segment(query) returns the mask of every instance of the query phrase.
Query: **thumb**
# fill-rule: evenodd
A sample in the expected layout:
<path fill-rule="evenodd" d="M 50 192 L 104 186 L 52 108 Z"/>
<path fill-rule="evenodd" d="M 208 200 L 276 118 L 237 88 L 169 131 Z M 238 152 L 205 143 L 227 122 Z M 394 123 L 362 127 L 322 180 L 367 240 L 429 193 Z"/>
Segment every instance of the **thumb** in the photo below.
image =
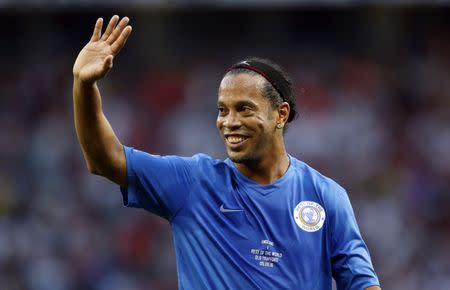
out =
<path fill-rule="evenodd" d="M 113 66 L 113 55 L 110 55 L 105 58 L 103 66 L 104 66 L 105 71 L 106 71 L 110 70 Z"/>

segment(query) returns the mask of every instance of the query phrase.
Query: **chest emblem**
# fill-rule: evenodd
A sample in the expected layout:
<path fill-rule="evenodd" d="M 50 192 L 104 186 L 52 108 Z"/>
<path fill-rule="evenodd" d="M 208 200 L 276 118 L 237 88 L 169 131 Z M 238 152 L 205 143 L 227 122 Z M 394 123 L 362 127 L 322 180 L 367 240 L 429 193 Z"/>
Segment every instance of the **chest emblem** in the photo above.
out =
<path fill-rule="evenodd" d="M 309 232 L 313 232 L 317 231 L 322 228 L 326 215 L 324 210 L 322 206 L 316 202 L 308 201 L 302 201 L 295 207 L 293 215 L 296 223 L 302 230 Z"/>

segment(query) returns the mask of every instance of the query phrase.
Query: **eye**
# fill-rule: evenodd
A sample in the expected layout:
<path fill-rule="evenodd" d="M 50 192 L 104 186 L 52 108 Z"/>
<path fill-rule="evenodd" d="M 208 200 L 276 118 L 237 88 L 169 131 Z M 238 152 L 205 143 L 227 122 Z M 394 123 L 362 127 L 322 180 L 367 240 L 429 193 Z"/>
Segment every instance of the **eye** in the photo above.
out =
<path fill-rule="evenodd" d="M 226 109 L 223 107 L 219 106 L 218 109 L 217 107 L 219 115 L 224 115 L 226 113 Z"/>
<path fill-rule="evenodd" d="M 240 108 L 240 112 L 242 112 L 244 114 L 250 114 L 254 111 L 253 110 L 250 106 L 243 106 Z"/>

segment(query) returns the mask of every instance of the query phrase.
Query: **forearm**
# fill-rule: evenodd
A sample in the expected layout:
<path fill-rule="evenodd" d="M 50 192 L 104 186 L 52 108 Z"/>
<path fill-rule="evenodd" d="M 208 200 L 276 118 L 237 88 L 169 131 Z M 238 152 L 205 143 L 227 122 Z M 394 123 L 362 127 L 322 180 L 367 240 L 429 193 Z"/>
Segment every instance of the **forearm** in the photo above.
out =
<path fill-rule="evenodd" d="M 380 290 L 382 289 L 378 286 L 371 286 L 365 289 L 366 290 Z"/>
<path fill-rule="evenodd" d="M 96 84 L 85 84 L 74 77 L 73 93 L 74 109 L 75 127 L 78 139 L 89 171 L 95 174 L 101 175 L 123 186 L 127 184 L 125 169 L 125 158 L 121 144 L 105 116 L 102 110 L 101 97 L 99 90 Z"/>

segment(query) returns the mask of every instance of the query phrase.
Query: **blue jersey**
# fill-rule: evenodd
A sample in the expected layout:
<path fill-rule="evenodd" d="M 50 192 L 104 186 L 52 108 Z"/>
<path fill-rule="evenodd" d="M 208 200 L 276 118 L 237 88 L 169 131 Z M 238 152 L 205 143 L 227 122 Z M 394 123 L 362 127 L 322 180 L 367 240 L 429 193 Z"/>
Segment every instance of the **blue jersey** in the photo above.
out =
<path fill-rule="evenodd" d="M 290 165 L 286 173 L 273 184 L 261 185 L 241 174 L 230 160 L 216 160 L 204 154 L 199 154 L 189 157 L 151 155 L 128 147 L 124 147 L 127 163 L 128 187 L 122 189 L 125 206 L 143 208 L 168 220 L 172 229 L 177 262 L 179 290 L 226 289 L 282 289 L 331 290 L 333 276 L 339 289 L 361 290 L 379 283 L 372 266 L 367 248 L 360 234 L 348 196 L 343 188 L 304 163 L 290 156 Z"/>

